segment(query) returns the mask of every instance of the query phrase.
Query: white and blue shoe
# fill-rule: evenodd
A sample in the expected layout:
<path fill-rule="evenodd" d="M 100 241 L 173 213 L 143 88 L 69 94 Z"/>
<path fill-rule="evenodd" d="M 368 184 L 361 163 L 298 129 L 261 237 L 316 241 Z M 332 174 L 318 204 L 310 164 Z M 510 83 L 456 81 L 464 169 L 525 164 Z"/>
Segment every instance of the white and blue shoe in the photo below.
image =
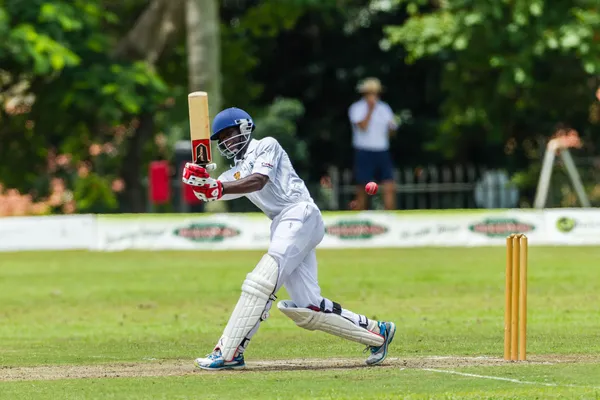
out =
<path fill-rule="evenodd" d="M 379 322 L 380 333 L 384 338 L 384 343 L 380 346 L 370 346 L 366 349 L 371 351 L 371 355 L 367 358 L 366 363 L 368 365 L 376 365 L 380 363 L 387 357 L 388 349 L 389 344 L 391 343 L 394 337 L 396 330 L 396 325 L 392 322 Z"/>
<path fill-rule="evenodd" d="M 207 370 L 216 370 L 237 369 L 245 367 L 245 363 L 244 359 L 243 354 L 238 354 L 230 361 L 225 361 L 221 353 L 220 349 L 215 349 L 212 353 L 208 355 L 204 358 L 198 358 L 194 361 L 194 365 L 199 368 Z"/>

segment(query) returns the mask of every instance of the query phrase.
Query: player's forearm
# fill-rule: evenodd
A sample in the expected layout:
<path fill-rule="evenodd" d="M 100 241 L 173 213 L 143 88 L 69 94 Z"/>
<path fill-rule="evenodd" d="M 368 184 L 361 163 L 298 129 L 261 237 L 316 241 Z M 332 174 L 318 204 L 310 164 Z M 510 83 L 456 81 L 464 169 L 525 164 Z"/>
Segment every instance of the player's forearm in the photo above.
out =
<path fill-rule="evenodd" d="M 361 121 L 357 123 L 358 127 L 362 130 L 366 130 L 370 121 L 371 115 L 372 117 L 373 108 L 370 108 L 364 120 Z"/>
<path fill-rule="evenodd" d="M 260 174 L 256 173 L 249 176 L 236 181 L 226 182 L 223 183 L 223 194 L 246 194 L 261 190 L 267 183 L 269 178 L 267 176 Z"/>

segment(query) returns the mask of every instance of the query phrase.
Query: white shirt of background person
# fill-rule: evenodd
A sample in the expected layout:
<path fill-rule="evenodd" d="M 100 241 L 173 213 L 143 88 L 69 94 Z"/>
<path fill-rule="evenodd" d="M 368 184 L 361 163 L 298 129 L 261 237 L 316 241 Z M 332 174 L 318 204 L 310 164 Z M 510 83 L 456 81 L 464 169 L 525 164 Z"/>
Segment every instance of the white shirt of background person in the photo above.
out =
<path fill-rule="evenodd" d="M 398 127 L 390 105 L 380 99 L 382 88 L 381 82 L 376 78 L 366 78 L 358 87 L 358 92 L 362 95 L 362 99 L 357 101 L 350 106 L 348 113 L 352 128 L 353 136 L 353 146 L 356 151 L 355 158 L 373 157 L 373 162 L 368 162 L 362 166 L 355 161 L 355 173 L 357 177 L 356 200 L 356 210 L 366 210 L 367 200 L 363 185 L 365 184 L 364 180 L 375 180 L 378 175 L 383 184 L 384 200 L 384 205 L 387 210 L 395 209 L 396 197 L 395 187 L 392 175 L 391 157 L 389 153 L 389 137 L 394 134 Z M 365 152 L 375 152 L 367 156 Z"/>
<path fill-rule="evenodd" d="M 369 96 L 368 98 L 364 98 L 352 104 L 349 110 L 349 117 L 352 124 L 353 138 L 353 148 L 374 151 L 385 151 L 389 149 L 389 137 L 397 130 L 397 125 L 395 121 L 395 117 L 390 106 L 385 102 L 374 96 Z"/>

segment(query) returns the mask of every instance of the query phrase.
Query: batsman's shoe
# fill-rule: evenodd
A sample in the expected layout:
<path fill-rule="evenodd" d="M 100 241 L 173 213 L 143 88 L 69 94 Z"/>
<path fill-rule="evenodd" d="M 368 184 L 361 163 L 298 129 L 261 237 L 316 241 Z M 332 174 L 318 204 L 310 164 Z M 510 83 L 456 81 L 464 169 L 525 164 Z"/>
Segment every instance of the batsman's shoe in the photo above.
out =
<path fill-rule="evenodd" d="M 204 358 L 198 358 L 194 361 L 194 365 L 199 368 L 207 370 L 218 370 L 233 369 L 237 369 L 245 367 L 245 364 L 243 354 L 239 354 L 235 356 L 231 361 L 225 361 L 219 349 L 215 349 L 212 353 L 208 355 Z"/>
<path fill-rule="evenodd" d="M 367 359 L 366 362 L 367 365 L 375 365 L 380 363 L 387 357 L 388 349 L 389 344 L 391 343 L 394 337 L 396 330 L 396 325 L 392 322 L 381 322 L 380 320 L 379 325 L 380 333 L 384 338 L 384 343 L 380 346 L 370 346 L 366 349 L 370 350 L 371 354 Z"/>

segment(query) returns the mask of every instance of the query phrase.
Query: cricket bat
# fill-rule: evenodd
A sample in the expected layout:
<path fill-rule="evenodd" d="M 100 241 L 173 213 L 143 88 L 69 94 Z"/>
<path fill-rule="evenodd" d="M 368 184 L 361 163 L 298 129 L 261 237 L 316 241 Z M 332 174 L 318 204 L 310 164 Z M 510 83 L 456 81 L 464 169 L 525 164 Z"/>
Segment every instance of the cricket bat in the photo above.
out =
<path fill-rule="evenodd" d="M 217 166 L 212 164 L 210 136 L 210 124 L 208 102 L 208 96 L 206 92 L 197 91 L 188 94 L 188 102 L 190 126 L 190 131 L 192 150 L 192 159 L 193 163 L 200 165 L 208 169 L 213 169 Z"/>

